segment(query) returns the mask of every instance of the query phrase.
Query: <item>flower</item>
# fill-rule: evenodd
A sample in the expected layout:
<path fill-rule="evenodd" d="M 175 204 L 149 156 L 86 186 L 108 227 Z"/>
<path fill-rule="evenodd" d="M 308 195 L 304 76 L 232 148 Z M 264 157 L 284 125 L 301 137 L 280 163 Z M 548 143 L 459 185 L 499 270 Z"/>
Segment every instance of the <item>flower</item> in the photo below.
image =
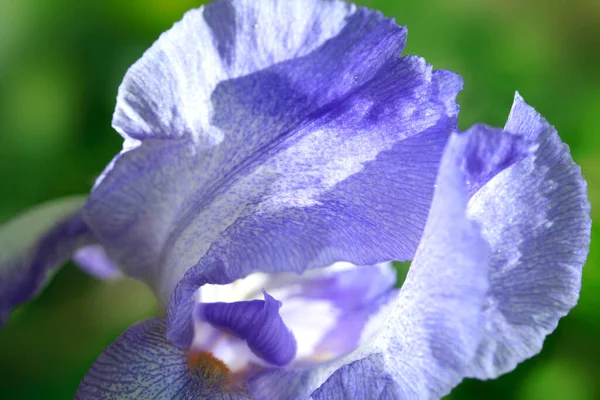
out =
<path fill-rule="evenodd" d="M 4 315 L 39 291 L 51 273 L 70 256 L 96 276 L 130 275 L 145 282 L 155 291 L 168 316 L 135 324 L 101 354 L 81 383 L 77 399 L 144 398 L 256 398 L 260 399 L 407 398 L 440 398 L 466 377 L 493 379 L 540 351 L 544 338 L 577 302 L 582 268 L 587 254 L 591 224 L 585 182 L 555 130 L 517 94 L 504 130 L 477 124 L 463 133 L 457 131 L 456 95 L 462 86 L 461 77 L 448 71 L 435 71 L 419 57 L 401 56 L 407 31 L 379 13 L 336 0 L 219 0 L 191 12 L 161 37 L 127 73 L 119 91 L 113 125 L 124 138 L 123 148 L 96 181 L 89 197 L 69 199 L 43 206 L 1 227 L 0 312 Z M 398 291 L 389 261 L 413 259 L 405 284 Z"/>

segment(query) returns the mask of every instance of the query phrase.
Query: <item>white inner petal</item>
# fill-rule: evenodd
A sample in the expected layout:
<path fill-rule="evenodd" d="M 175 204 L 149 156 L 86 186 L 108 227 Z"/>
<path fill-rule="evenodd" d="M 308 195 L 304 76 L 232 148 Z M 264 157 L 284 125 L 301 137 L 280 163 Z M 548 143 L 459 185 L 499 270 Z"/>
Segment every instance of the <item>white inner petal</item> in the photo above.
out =
<path fill-rule="evenodd" d="M 292 332 L 296 339 L 298 348 L 296 358 L 300 359 L 313 356 L 317 347 L 321 342 L 326 334 L 330 330 L 335 326 L 341 313 L 330 301 L 320 300 L 309 300 L 302 298 L 290 298 L 283 303 L 280 314 L 285 324 Z"/>

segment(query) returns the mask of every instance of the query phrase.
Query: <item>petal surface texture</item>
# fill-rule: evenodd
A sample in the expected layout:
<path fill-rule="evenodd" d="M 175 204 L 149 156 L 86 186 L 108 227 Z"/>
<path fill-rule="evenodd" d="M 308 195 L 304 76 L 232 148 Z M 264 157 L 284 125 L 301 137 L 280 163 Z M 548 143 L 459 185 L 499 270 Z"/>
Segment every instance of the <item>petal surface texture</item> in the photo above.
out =
<path fill-rule="evenodd" d="M 579 168 L 572 160 L 567 146 L 560 139 L 555 129 L 517 94 L 505 128 L 507 134 L 519 135 L 536 146 L 535 152 L 502 172 L 485 184 L 469 201 L 468 214 L 481 225 L 483 234 L 491 249 L 490 287 L 485 311 L 487 333 L 469 375 L 482 379 L 494 378 L 515 368 L 518 363 L 538 353 L 546 336 L 556 328 L 558 321 L 577 303 L 581 282 L 581 272 L 589 249 L 591 223 L 587 187 Z"/>
<path fill-rule="evenodd" d="M 4 223 L 0 228 L 0 326 L 4 323 L 12 308 L 31 299 L 42 289 L 57 269 L 70 258 L 75 250 L 84 245 L 92 242 L 92 235 L 82 219 L 80 210 L 85 201 L 85 197 L 69 197 L 42 204 Z"/>
<path fill-rule="evenodd" d="M 392 259 L 412 259 L 422 232 L 431 200 L 439 160 L 450 131 L 456 127 L 455 95 L 463 87 L 461 77 L 446 71 L 435 71 L 419 57 L 399 57 L 405 44 L 406 30 L 378 13 L 340 1 L 308 0 L 276 1 L 218 1 L 190 13 L 163 35 L 128 72 L 120 89 L 113 125 L 125 138 L 124 148 L 98 180 L 86 209 L 86 219 L 111 257 L 125 273 L 145 280 L 154 288 L 165 307 L 177 284 L 185 277 L 172 297 L 169 315 L 169 338 L 180 347 L 188 347 L 191 337 L 190 321 L 196 288 L 206 283 L 228 283 L 258 271 L 279 272 L 326 266 L 343 259 L 362 266 Z"/>
<path fill-rule="evenodd" d="M 389 373 L 385 372 L 385 367 L 380 364 L 385 362 L 383 356 L 373 356 L 368 358 L 360 359 L 342 367 L 334 373 L 332 377 L 323 385 L 312 394 L 311 399 L 316 400 L 374 399 L 375 400 L 394 400 L 405 399 L 404 395 L 394 379 Z"/>
<path fill-rule="evenodd" d="M 154 319 L 141 322 L 130 328 L 99 356 L 83 379 L 75 397 L 78 400 L 89 400 L 100 399 L 104 400 L 153 399 L 159 400 L 192 399 L 239 400 L 248 398 L 242 393 L 237 393 L 228 386 L 226 369 L 216 360 L 212 359 L 192 365 L 182 351 L 170 345 L 165 339 L 166 327 L 164 319 Z"/>
<path fill-rule="evenodd" d="M 432 206 L 422 240 L 403 286 L 392 308 L 387 310 L 387 319 L 364 344 L 350 354 L 312 368 L 288 368 L 284 370 L 267 369 L 248 379 L 248 388 L 259 399 L 303 399 L 311 396 L 318 399 L 340 399 L 346 394 L 359 393 L 369 398 L 430 399 L 437 399 L 446 394 L 464 378 L 464 374 L 482 338 L 483 324 L 481 313 L 487 291 L 488 261 L 489 256 L 486 244 L 480 234 L 477 224 L 465 218 L 469 191 L 465 183 L 466 173 L 462 168 L 462 154 L 468 137 L 453 135 L 443 157 Z"/>
<path fill-rule="evenodd" d="M 282 304 L 263 290 L 264 300 L 254 300 L 229 303 L 222 302 L 216 303 L 201 303 L 197 309 L 198 320 L 209 323 L 215 327 L 245 340 L 256 355 L 271 364 L 283 366 L 291 362 L 295 358 L 297 346 L 294 336 L 278 314 Z"/>

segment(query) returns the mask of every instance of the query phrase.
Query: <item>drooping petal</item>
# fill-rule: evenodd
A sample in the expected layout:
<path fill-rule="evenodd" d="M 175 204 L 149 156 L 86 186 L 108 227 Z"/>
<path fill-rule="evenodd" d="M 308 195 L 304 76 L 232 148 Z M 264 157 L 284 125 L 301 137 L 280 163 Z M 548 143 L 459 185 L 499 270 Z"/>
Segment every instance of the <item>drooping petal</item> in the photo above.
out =
<path fill-rule="evenodd" d="M 118 278 L 122 276 L 122 274 L 115 262 L 109 258 L 102 246 L 98 244 L 92 244 L 81 248 L 74 253 L 73 260 L 80 268 L 89 274 L 99 279 L 106 280 L 110 280 Z"/>
<path fill-rule="evenodd" d="M 205 354 L 203 359 L 190 359 L 180 350 L 170 345 L 165 339 L 166 327 L 164 319 L 152 319 L 141 322 L 130 328 L 99 356 L 83 379 L 75 396 L 75 400 L 150 399 L 199 399 L 208 398 L 218 400 L 229 400 L 248 399 L 238 388 L 231 386 L 228 369 L 219 361 Z"/>
<path fill-rule="evenodd" d="M 464 170 L 463 153 L 470 137 L 454 135 L 446 148 L 437 180 L 435 194 L 423 236 L 410 270 L 393 309 L 388 315 L 385 326 L 378 328 L 374 337 L 348 356 L 325 363 L 315 369 L 268 370 L 251 377 L 247 383 L 251 393 L 266 398 L 290 399 L 307 397 L 321 386 L 313 395 L 324 399 L 333 398 L 340 393 L 359 390 L 368 398 L 373 398 L 382 393 L 399 398 L 439 398 L 461 381 L 481 339 L 483 332 L 481 313 L 487 292 L 488 250 L 477 225 L 466 217 L 468 190 L 465 180 L 469 171 Z"/>
<path fill-rule="evenodd" d="M 271 364 L 283 366 L 291 362 L 296 354 L 297 345 L 293 334 L 285 324 L 279 314 L 281 302 L 276 300 L 263 290 L 264 300 L 254 300 L 229 303 L 222 302 L 218 303 L 200 303 L 196 310 L 196 315 L 199 320 L 209 323 L 215 327 L 245 340 L 252 351 L 262 359 Z"/>
<path fill-rule="evenodd" d="M 177 337 L 188 335 L 194 291 L 203 283 L 228 283 L 256 271 L 272 272 L 320 267 L 345 259 L 361 265 L 392 259 L 407 259 L 413 257 L 429 209 L 438 162 L 449 132 L 456 126 L 455 96 L 462 84 L 460 77 L 445 71 L 434 72 L 422 59 L 411 57 L 398 58 L 405 43 L 405 30 L 377 13 L 336 1 L 221 1 L 192 12 L 161 37 L 127 75 L 121 88 L 114 123 L 126 139 L 125 148 L 99 179 L 86 210 L 86 218 L 113 260 L 128 274 L 144 279 L 156 289 L 164 305 L 187 270 L 196 265 L 174 297 L 170 318 L 175 343 L 190 342 Z M 203 272 L 223 271 L 210 280 Z"/>
<path fill-rule="evenodd" d="M 591 221 L 587 187 L 579 168 L 572 160 L 568 148 L 560 139 L 555 129 L 517 94 L 505 130 L 510 133 L 521 135 L 538 146 L 535 153 L 502 172 L 485 184 L 471 199 L 468 208 L 469 215 L 481 225 L 483 235 L 490 245 L 491 251 L 490 286 L 485 313 L 487 333 L 469 373 L 473 377 L 484 379 L 494 378 L 515 368 L 518 363 L 538 353 L 546 336 L 556 328 L 558 321 L 577 303 L 581 282 L 581 271 L 589 250 Z"/>
<path fill-rule="evenodd" d="M 81 217 L 80 209 L 85 201 L 85 197 L 70 197 L 46 203 L 36 207 L 7 222 L 0 227 L 0 326 L 4 323 L 12 308 L 31 299 L 42 289 L 56 270 L 60 266 L 68 260 L 76 249 L 93 241 L 93 237 Z"/>

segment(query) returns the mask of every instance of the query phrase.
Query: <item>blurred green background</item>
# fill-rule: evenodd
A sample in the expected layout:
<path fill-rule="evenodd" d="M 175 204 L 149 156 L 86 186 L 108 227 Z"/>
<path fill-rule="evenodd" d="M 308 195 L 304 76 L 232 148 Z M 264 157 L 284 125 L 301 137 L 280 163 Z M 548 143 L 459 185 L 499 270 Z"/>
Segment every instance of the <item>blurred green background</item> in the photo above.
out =
<path fill-rule="evenodd" d="M 94 179 L 121 146 L 121 139 L 110 127 L 117 88 L 126 70 L 154 40 L 188 9 L 200 5 L 199 0 L 0 0 L 0 183 L 3 187 L 0 199 L 0 222 L 35 204 L 58 196 L 88 192 Z M 436 67 L 450 69 L 463 75 L 466 87 L 459 97 L 461 129 L 477 121 L 503 126 L 516 89 L 557 128 L 587 178 L 595 217 L 600 206 L 600 0 L 547 1 L 533 0 L 364 0 L 359 3 L 378 9 L 409 28 L 408 54 L 422 55 Z M 0 335 L 0 399 L 71 399 L 82 376 L 100 351 L 132 323 L 158 313 L 153 297 L 145 287 L 134 281 L 97 282 L 70 265 L 61 270 L 39 299 L 18 309 Z M 548 340 L 541 355 L 520 365 L 515 372 L 490 382 L 467 381 L 455 390 L 451 399 L 600 399 L 600 312 L 600 273 L 598 269 L 600 247 L 594 245 L 585 268 L 580 302 Z"/>

